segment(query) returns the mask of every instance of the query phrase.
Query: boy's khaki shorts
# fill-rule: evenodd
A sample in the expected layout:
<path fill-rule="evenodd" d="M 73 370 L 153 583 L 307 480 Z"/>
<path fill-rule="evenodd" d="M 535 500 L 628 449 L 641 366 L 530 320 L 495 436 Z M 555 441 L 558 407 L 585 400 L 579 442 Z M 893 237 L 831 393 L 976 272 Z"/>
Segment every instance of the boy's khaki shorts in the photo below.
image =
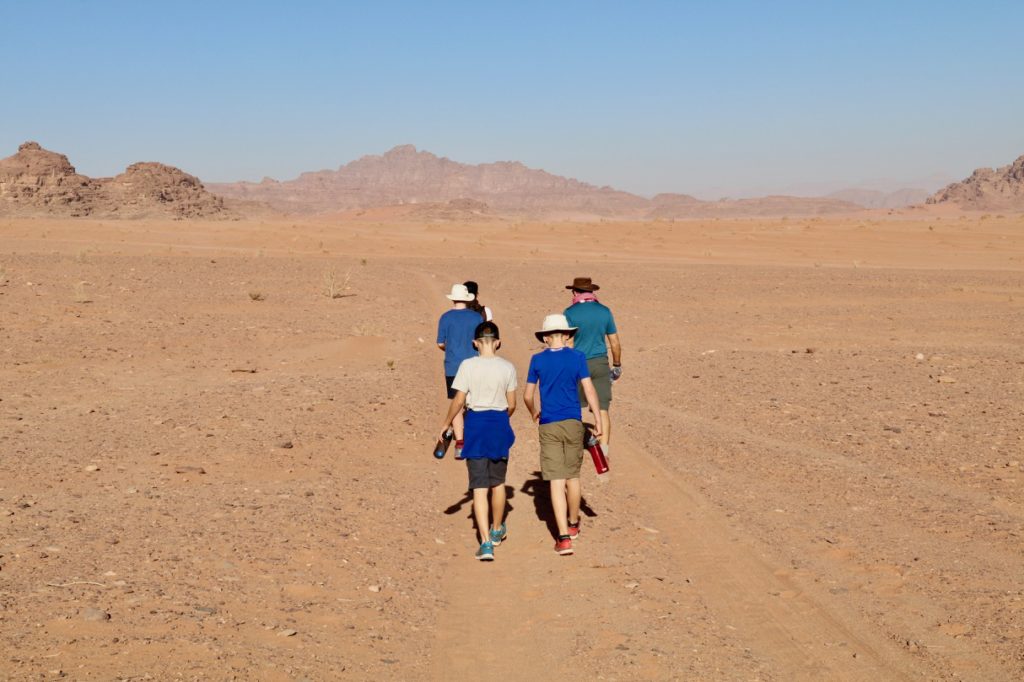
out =
<path fill-rule="evenodd" d="M 583 447 L 584 427 L 581 420 L 569 419 L 539 425 L 540 463 L 543 480 L 553 480 L 579 478 L 583 456 Z"/>

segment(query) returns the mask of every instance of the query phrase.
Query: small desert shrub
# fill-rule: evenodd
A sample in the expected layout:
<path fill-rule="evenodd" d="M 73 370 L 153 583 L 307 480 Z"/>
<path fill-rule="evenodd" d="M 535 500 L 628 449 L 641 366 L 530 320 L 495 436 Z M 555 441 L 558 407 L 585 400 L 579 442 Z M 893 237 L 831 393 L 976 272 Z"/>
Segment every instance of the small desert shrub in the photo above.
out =
<path fill-rule="evenodd" d="M 248 295 L 249 295 L 250 299 L 254 301 L 262 301 L 266 299 L 265 295 L 260 292 L 256 291 L 250 291 Z"/>
<path fill-rule="evenodd" d="M 387 359 L 386 364 L 389 369 L 389 370 L 393 370 L 395 365 L 395 360 L 393 359 Z"/>
<path fill-rule="evenodd" d="M 347 271 L 343 278 L 339 279 L 337 275 L 334 271 L 329 271 L 324 274 L 323 281 L 324 292 L 327 297 L 333 299 L 342 298 L 349 294 L 344 293 L 350 289 L 349 282 L 351 278 L 351 271 Z"/>

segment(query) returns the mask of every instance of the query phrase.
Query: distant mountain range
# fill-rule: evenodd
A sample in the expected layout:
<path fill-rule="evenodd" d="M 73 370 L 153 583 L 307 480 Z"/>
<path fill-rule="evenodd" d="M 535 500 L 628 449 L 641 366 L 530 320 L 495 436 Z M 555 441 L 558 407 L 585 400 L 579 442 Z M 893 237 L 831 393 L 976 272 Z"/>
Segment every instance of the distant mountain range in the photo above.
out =
<path fill-rule="evenodd" d="M 704 201 L 682 194 L 663 194 L 650 199 L 609 187 L 600 187 L 507 161 L 474 165 L 459 163 L 404 144 L 381 155 L 366 156 L 336 169 L 304 173 L 294 180 L 282 181 L 267 178 L 260 182 L 212 183 L 206 186 L 211 192 L 234 199 L 260 202 L 286 213 L 325 213 L 403 204 L 442 204 L 465 199 L 485 205 L 493 213 L 525 216 L 578 218 L 597 217 L 642 219 L 661 218 L 811 215 L 860 211 L 863 207 L 847 200 L 831 197 L 806 198 L 778 196 L 737 200 Z"/>
<path fill-rule="evenodd" d="M 474 165 L 459 163 L 403 144 L 382 155 L 369 155 L 335 169 L 304 173 L 294 180 L 203 184 L 197 178 L 171 166 L 151 162 L 134 164 L 114 178 L 90 178 L 79 174 L 64 155 L 41 148 L 36 142 L 26 142 L 11 156 L 0 160 L 0 215 L 24 215 L 199 218 L 234 217 L 271 212 L 313 214 L 402 207 L 396 215 L 425 220 L 473 220 L 512 216 L 553 219 L 655 219 L 818 215 L 860 212 L 866 208 L 889 209 L 918 204 L 954 204 L 967 210 L 1024 210 L 1024 157 L 1000 169 L 979 169 L 964 181 L 951 184 L 929 197 L 923 189 L 904 189 L 892 192 L 858 188 L 839 191 L 823 197 L 772 196 L 706 201 L 684 194 L 667 193 L 648 198 L 607 187 L 600 187 L 507 161 Z"/>

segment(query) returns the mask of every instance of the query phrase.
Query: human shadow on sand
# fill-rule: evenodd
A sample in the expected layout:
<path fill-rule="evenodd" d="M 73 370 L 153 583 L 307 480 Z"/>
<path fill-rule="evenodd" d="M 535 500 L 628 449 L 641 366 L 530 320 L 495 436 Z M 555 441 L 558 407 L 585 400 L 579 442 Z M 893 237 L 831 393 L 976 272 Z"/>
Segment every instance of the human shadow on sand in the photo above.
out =
<path fill-rule="evenodd" d="M 520 491 L 533 498 L 536 516 L 540 520 L 544 522 L 553 538 L 558 538 L 558 529 L 554 513 L 551 504 L 549 482 L 542 479 L 541 471 L 534 471 L 529 478 L 523 485 Z M 588 504 L 585 495 L 581 500 L 581 514 L 590 517 L 597 517 L 597 512 Z"/>
<path fill-rule="evenodd" d="M 467 518 L 471 520 L 473 528 L 479 532 L 475 519 L 472 506 L 472 501 L 473 497 L 472 490 L 468 490 L 464 493 L 463 497 L 445 509 L 444 512 L 447 515 L 455 515 L 464 507 L 468 507 Z M 510 502 L 516 492 L 513 487 L 506 484 L 505 489 L 506 494 L 505 513 L 503 518 L 507 519 L 514 509 Z"/>

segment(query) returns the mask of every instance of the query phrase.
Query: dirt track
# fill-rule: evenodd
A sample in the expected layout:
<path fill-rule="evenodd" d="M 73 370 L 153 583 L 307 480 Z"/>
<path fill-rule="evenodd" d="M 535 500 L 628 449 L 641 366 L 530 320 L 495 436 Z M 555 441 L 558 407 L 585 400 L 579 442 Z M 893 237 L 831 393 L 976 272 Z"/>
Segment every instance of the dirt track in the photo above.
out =
<path fill-rule="evenodd" d="M 1024 431 L 1024 220 L 927 214 L 906 219 L 575 225 L 379 225 L 370 221 L 213 224 L 19 221 L 0 225 L 0 567 L 0 675 L 14 680 L 64 674 L 73 679 L 470 679 L 484 666 L 497 679 L 542 678 L 563 670 L 598 679 L 1013 679 L 1024 674 L 1022 435 Z M 524 373 L 538 322 L 565 305 L 563 284 L 581 273 L 593 276 L 622 328 L 625 374 L 615 396 L 611 481 L 583 480 L 588 513 L 576 556 L 561 559 L 552 552 L 543 489 L 536 484 L 536 435 L 522 411 L 515 416 L 510 535 L 493 565 L 477 564 L 463 468 L 427 454 L 443 405 L 434 326 L 451 282 L 476 278 L 503 331 L 505 355 Z M 348 286 L 336 300 L 323 292 L 329 271 Z"/>

